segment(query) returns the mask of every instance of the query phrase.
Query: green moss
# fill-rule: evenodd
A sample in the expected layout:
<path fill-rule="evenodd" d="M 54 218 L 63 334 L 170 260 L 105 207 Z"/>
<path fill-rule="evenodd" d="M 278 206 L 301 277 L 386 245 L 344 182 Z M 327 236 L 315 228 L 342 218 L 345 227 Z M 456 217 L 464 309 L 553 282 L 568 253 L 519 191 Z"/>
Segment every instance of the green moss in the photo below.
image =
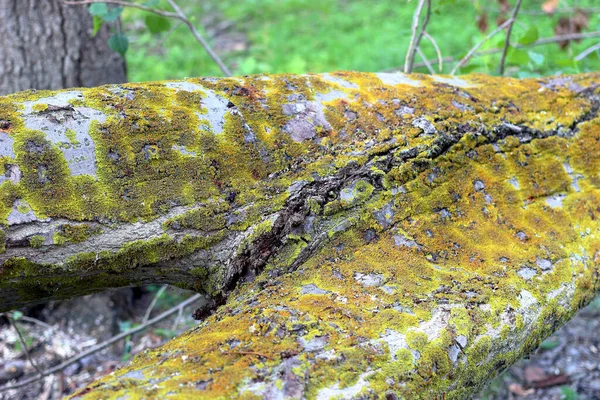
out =
<path fill-rule="evenodd" d="M 42 112 L 47 110 L 48 108 L 48 104 L 44 103 L 37 103 L 32 106 L 32 110 L 38 112 Z"/>
<path fill-rule="evenodd" d="M 75 131 L 71 129 L 67 129 L 65 133 L 66 136 L 69 140 L 71 144 L 75 145 L 79 144 L 79 143 L 76 138 L 76 133 Z"/>
<path fill-rule="evenodd" d="M 30 246 L 34 248 L 38 248 L 42 247 L 45 243 L 46 242 L 46 238 L 43 236 L 39 235 L 35 235 L 29 238 L 29 242 Z"/>

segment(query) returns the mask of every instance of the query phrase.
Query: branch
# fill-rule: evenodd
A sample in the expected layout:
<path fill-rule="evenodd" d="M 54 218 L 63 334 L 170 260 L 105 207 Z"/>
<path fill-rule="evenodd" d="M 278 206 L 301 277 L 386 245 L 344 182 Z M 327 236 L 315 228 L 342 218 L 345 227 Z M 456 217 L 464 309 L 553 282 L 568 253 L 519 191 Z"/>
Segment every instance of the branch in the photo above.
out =
<path fill-rule="evenodd" d="M 538 46 L 550 44 L 563 41 L 572 40 L 588 39 L 600 37 L 600 31 L 593 31 L 584 33 L 563 35 L 550 37 L 539 39 L 535 42 L 525 45 L 517 43 L 513 47 L 518 49 Z M 490 49 L 474 53 L 469 59 L 473 58 L 501 53 L 503 49 Z M 451 56 L 443 57 L 444 62 L 453 62 L 457 60 Z M 426 67 L 425 63 L 421 62 L 422 63 L 415 63 L 414 67 Z M 396 72 L 400 70 L 400 68 L 394 68 L 385 72 Z M 428 60 L 429 63 L 436 62 L 436 59 Z"/>
<path fill-rule="evenodd" d="M 13 318 L 8 314 L 4 314 L 4 315 L 9 321 L 11 325 L 15 330 L 16 331 L 20 341 L 22 347 L 27 359 L 34 369 L 39 373 L 41 373 L 41 370 L 33 360 L 29 352 L 25 339 L 24 339 L 20 330 L 16 324 Z"/>
<path fill-rule="evenodd" d="M 232 76 L 230 71 L 220 58 L 213 50 L 208 43 L 199 33 L 196 29 L 194 25 L 189 21 L 179 6 L 175 2 L 174 0 L 167 0 L 170 5 L 176 12 L 184 23 L 189 29 L 192 33 L 198 42 L 203 46 L 205 50 L 219 67 L 224 74 L 229 77 Z"/>
<path fill-rule="evenodd" d="M 145 313 L 144 317 L 142 321 L 142 324 L 146 323 L 149 319 L 152 312 L 158 300 L 162 295 L 167 288 L 168 286 L 166 285 L 162 285 L 155 295 Z"/>
<path fill-rule="evenodd" d="M 431 0 L 420 0 L 418 4 L 417 8 L 413 16 L 411 41 L 410 42 L 408 51 L 406 56 L 404 72 L 409 74 L 412 70 L 415 54 L 419 45 L 421 39 L 426 29 L 429 19 L 431 12 Z M 426 1 L 427 3 L 427 9 L 426 13 L 425 18 L 421 27 L 420 31 L 418 31 L 420 18 L 423 7 Z"/>
<path fill-rule="evenodd" d="M 432 66 L 429 62 L 424 54 L 420 48 L 421 47 L 417 47 L 417 52 L 422 60 L 423 60 L 423 62 L 426 66 L 430 74 L 434 76 L 435 72 Z"/>
<path fill-rule="evenodd" d="M 39 374 L 14 384 L 0 387 L 0 392 L 22 388 L 30 384 L 38 381 L 49 375 L 57 373 L 61 371 L 84 358 L 96 353 L 125 338 L 140 332 L 178 312 L 187 306 L 192 304 L 204 296 L 197 294 L 187 299 L 176 306 L 141 324 L 136 327 L 112 337 L 69 359 L 55 366 L 44 371 L 40 371 L 36 366 Z M 28 354 L 29 361 L 34 365 Z"/>
<path fill-rule="evenodd" d="M 438 58 L 438 62 L 439 72 L 442 73 L 443 71 L 443 62 L 444 58 L 442 56 L 440 49 L 437 44 L 433 37 L 426 31 L 424 31 L 424 36 L 430 41 L 434 48 L 436 52 Z"/>
<path fill-rule="evenodd" d="M 597 44 L 592 46 L 582 52 L 575 57 L 575 61 L 579 62 L 580 61 L 586 58 L 587 56 L 600 49 L 600 43 Z"/>
<path fill-rule="evenodd" d="M 145 11 L 168 18 L 176 19 L 180 20 L 184 20 L 178 13 L 174 13 L 151 7 L 141 4 L 133 3 L 129 1 L 121 0 L 63 0 L 63 3 L 67 5 L 87 5 L 97 3 L 101 3 L 117 5 L 125 7 L 133 8 L 138 9 Z"/>
<path fill-rule="evenodd" d="M 0 185 L 0 234 L 0 306 L 6 307 L 132 284 L 174 284 L 206 293 L 209 303 L 194 313 L 205 318 L 199 326 L 159 349 L 143 351 L 132 363 L 73 395 L 77 398 L 116 398 L 125 394 L 135 398 L 194 397 L 367 397 L 432 398 L 465 398 L 500 371 L 529 352 L 600 291 L 600 246 L 593 236 L 600 232 L 600 221 L 594 208 L 600 193 L 596 184 L 600 127 L 598 73 L 524 80 L 469 75 L 459 78 L 378 73 L 339 72 L 330 74 L 270 75 L 127 84 L 39 93 L 24 92 L 0 98 L 0 153 L 5 181 Z"/>
<path fill-rule="evenodd" d="M 494 30 L 487 35 L 479 42 L 469 50 L 465 56 L 457 63 L 450 73 L 451 75 L 455 75 L 456 72 L 467 63 L 480 47 L 501 31 L 507 26 L 513 22 L 511 18 L 499 26 Z"/>
<path fill-rule="evenodd" d="M 516 19 L 518 12 L 522 2 L 522 0 L 517 0 L 516 4 L 514 8 L 510 20 L 509 18 L 510 24 L 509 24 L 503 49 L 499 67 L 499 75 L 503 77 L 504 71 L 505 62 L 510 42 L 510 37 L 512 32 L 512 28 Z"/>
<path fill-rule="evenodd" d="M 177 19 L 182 21 L 186 25 L 193 35 L 195 39 L 199 42 L 212 59 L 219 67 L 225 76 L 232 76 L 231 72 L 221 59 L 197 30 L 174 0 L 166 0 L 175 11 L 175 13 L 168 12 L 158 9 L 122 0 L 85 0 L 73 1 L 65 0 L 64 3 L 71 5 L 79 5 L 97 3 L 103 3 L 119 5 L 142 10 L 156 14 L 164 17 Z"/>

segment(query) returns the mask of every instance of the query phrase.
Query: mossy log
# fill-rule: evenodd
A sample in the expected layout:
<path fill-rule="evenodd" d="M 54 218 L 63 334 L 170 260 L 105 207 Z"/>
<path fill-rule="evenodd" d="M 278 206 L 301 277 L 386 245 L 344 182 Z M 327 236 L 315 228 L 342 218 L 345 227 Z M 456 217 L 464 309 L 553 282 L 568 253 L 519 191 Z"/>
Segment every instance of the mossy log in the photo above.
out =
<path fill-rule="evenodd" d="M 73 398 L 372 398 L 463 399 L 532 349 L 594 297 L 600 287 L 600 161 L 599 74 L 522 80 L 474 75 L 460 78 L 341 72 L 321 75 L 279 75 L 132 84 L 51 92 L 24 92 L 0 98 L 0 212 L 3 225 L 0 276 L 0 308 L 6 310 L 39 301 L 85 294 L 111 287 L 162 282 L 200 291 L 212 300 L 213 313 L 192 330 L 159 349 L 145 351 L 128 366 L 80 391 Z"/>

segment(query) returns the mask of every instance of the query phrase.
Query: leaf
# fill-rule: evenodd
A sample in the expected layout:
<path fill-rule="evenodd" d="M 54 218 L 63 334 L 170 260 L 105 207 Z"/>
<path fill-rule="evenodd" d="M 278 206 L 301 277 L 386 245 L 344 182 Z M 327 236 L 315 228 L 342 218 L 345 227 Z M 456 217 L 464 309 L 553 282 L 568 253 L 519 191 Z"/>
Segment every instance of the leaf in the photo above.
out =
<path fill-rule="evenodd" d="M 111 7 L 106 14 L 102 17 L 105 22 L 113 22 L 117 20 L 120 16 L 123 10 L 123 7 Z"/>
<path fill-rule="evenodd" d="M 539 37 L 539 33 L 537 27 L 533 25 L 531 25 L 523 36 L 523 37 L 520 38 L 519 43 L 523 45 L 528 45 L 537 41 Z"/>
<path fill-rule="evenodd" d="M 157 5 L 158 5 L 159 0 L 149 0 L 143 3 L 142 4 L 149 7 L 153 7 Z"/>
<path fill-rule="evenodd" d="M 525 380 L 529 386 L 533 383 L 536 382 L 546 379 L 548 376 L 544 371 L 542 368 L 533 366 L 527 366 L 524 370 L 524 376 Z"/>
<path fill-rule="evenodd" d="M 550 350 L 556 348 L 560 343 L 560 341 L 558 340 L 546 339 L 548 340 L 545 340 L 541 343 L 540 348 L 542 350 Z"/>
<path fill-rule="evenodd" d="M 511 47 L 508 52 L 507 61 L 509 64 L 522 66 L 520 65 L 526 65 L 529 61 L 529 56 L 527 51 L 520 49 L 518 49 Z"/>
<path fill-rule="evenodd" d="M 145 23 L 149 31 L 153 34 L 160 33 L 169 30 L 171 25 L 169 20 L 161 16 L 153 14 L 145 16 Z"/>
<path fill-rule="evenodd" d="M 89 13 L 94 16 L 102 17 L 108 13 L 108 7 L 106 3 L 93 3 L 95 4 L 91 4 L 88 8 Z"/>
<path fill-rule="evenodd" d="M 129 42 L 127 36 L 121 33 L 114 33 L 108 40 L 108 45 L 110 49 L 118 53 L 123 56 L 124 56 L 128 48 Z"/>
<path fill-rule="evenodd" d="M 102 18 L 96 15 L 94 15 L 93 18 L 93 36 L 96 36 L 103 23 L 103 22 Z"/>
<path fill-rule="evenodd" d="M 528 51 L 528 55 L 533 64 L 537 66 L 541 66 L 544 62 L 545 58 L 543 54 L 537 53 L 532 51 Z M 542 344 L 543 345 L 544 341 Z"/>
<path fill-rule="evenodd" d="M 23 315 L 24 314 L 20 311 L 16 311 L 12 313 L 12 316 L 15 321 L 20 319 Z"/>
<path fill-rule="evenodd" d="M 477 15 L 476 21 L 477 25 L 478 28 L 481 33 L 485 33 L 487 31 L 488 27 L 488 14 L 484 12 L 484 13 Z"/>
<path fill-rule="evenodd" d="M 578 398 L 577 392 L 572 388 L 568 386 L 561 386 L 561 390 L 562 396 L 561 394 L 561 399 L 566 400 L 577 400 Z"/>

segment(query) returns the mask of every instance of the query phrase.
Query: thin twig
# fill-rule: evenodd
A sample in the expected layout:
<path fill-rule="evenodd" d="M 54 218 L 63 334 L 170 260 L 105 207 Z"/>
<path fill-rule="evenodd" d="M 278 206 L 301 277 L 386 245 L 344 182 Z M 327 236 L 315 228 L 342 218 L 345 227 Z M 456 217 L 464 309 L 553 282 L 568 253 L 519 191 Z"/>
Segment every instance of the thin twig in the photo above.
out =
<path fill-rule="evenodd" d="M 150 317 L 151 313 L 155 306 L 158 300 L 167 288 L 168 287 L 167 285 L 163 285 L 157 292 L 153 298 L 150 304 L 145 313 L 142 323 L 146 323 Z"/>
<path fill-rule="evenodd" d="M 102 3 L 118 5 L 126 7 L 134 8 L 149 12 L 168 18 L 182 19 L 178 14 L 154 8 L 140 4 L 134 3 L 128 1 L 120 0 L 65 0 L 63 4 L 70 5 L 82 5 L 98 3 Z"/>
<path fill-rule="evenodd" d="M 510 38 L 512 31 L 513 26 L 515 21 L 522 2 L 522 0 L 517 0 L 517 1 L 509 21 L 511 21 L 508 27 L 505 41 L 500 62 L 499 69 L 499 76 L 503 76 L 504 72 L 504 68 L 507 54 L 510 46 Z"/>
<path fill-rule="evenodd" d="M 54 330 L 57 328 L 35 318 L 32 318 L 24 315 L 19 318 L 19 319 L 23 321 L 30 322 L 41 326 L 47 329 Z"/>
<path fill-rule="evenodd" d="M 421 39 L 425 30 L 431 14 L 431 0 L 420 0 L 416 10 L 413 16 L 412 27 L 412 34 L 411 39 L 405 61 L 404 73 L 410 73 L 413 67 L 415 55 Z M 418 32 L 420 18 L 423 7 L 426 1 L 427 3 L 427 9 L 423 23 L 421 28 Z"/>
<path fill-rule="evenodd" d="M 225 75 L 229 77 L 232 76 L 231 72 L 225 65 L 220 58 L 212 49 L 202 36 L 199 33 L 183 12 L 175 2 L 174 0 L 167 0 L 167 1 L 180 17 L 180 18 L 188 27 L 194 36 L 201 44 L 209 55 L 217 64 Z"/>
<path fill-rule="evenodd" d="M 42 371 L 33 360 L 29 352 L 27 345 L 23 336 L 20 330 L 11 315 L 5 314 L 6 317 L 9 321 L 12 327 L 14 328 L 18 335 L 21 345 L 26 356 L 28 360 L 33 367 L 38 373 L 42 373 Z"/>
<path fill-rule="evenodd" d="M 596 7 L 586 8 L 580 8 L 571 7 L 567 8 L 555 9 L 552 13 L 548 13 L 540 9 L 524 9 L 520 11 L 520 14 L 525 15 L 545 15 L 570 14 L 575 11 L 579 10 L 588 14 L 593 14 L 600 13 L 600 8 Z M 503 12 L 497 8 L 486 8 L 482 10 L 491 14 L 498 14 Z"/>
<path fill-rule="evenodd" d="M 589 32 L 576 34 L 569 34 L 538 39 L 537 41 L 526 45 L 517 43 L 512 47 L 519 49 L 539 46 L 563 41 L 572 40 L 588 39 L 600 37 L 600 31 Z M 490 49 L 474 53 L 472 58 L 489 55 L 499 54 L 503 50 L 496 48 L 494 49 Z M 442 59 L 447 63 L 456 61 L 456 58 L 451 56 L 447 56 Z M 402 70 L 402 68 L 392 68 L 383 72 L 398 72 Z M 415 68 L 422 67 L 426 67 L 425 63 L 421 62 L 413 64 Z M 436 59 L 428 60 L 431 63 L 436 62 Z"/>
<path fill-rule="evenodd" d="M 182 316 L 182 309 L 180 309 L 173 323 L 173 325 L 171 329 L 174 332 L 178 331 L 177 330 L 178 325 L 180 320 L 181 320 Z"/>
<path fill-rule="evenodd" d="M 501 31 L 509 24 L 513 22 L 509 19 L 499 26 L 494 30 L 487 35 L 479 42 L 469 50 L 467 54 L 457 63 L 450 73 L 451 75 L 455 75 L 456 72 L 467 63 L 480 47 Z"/>
<path fill-rule="evenodd" d="M 424 37 L 425 37 L 430 41 L 436 52 L 438 59 L 439 72 L 441 73 L 443 70 L 443 58 L 440 49 L 437 44 L 437 43 L 431 35 L 426 31 L 423 32 Z"/>
<path fill-rule="evenodd" d="M 429 62 L 424 54 L 420 48 L 421 47 L 417 47 L 417 52 L 420 57 L 425 64 L 430 74 L 434 76 L 435 72 L 430 62 Z"/>
<path fill-rule="evenodd" d="M 103 3 L 119 5 L 126 7 L 135 8 L 149 12 L 168 18 L 174 18 L 182 21 L 188 28 L 197 41 L 202 45 L 205 50 L 225 75 L 229 77 L 232 76 L 231 72 L 210 46 L 207 41 L 203 38 L 194 26 L 174 0 L 166 0 L 175 11 L 175 13 L 169 12 L 154 8 L 122 0 L 81 0 L 77 1 L 69 0 L 64 0 L 64 4 L 75 5 L 80 5 L 98 3 Z"/>
<path fill-rule="evenodd" d="M 129 330 L 121 333 L 99 344 L 94 346 L 87 350 L 55 366 L 44 371 L 39 374 L 12 385 L 0 387 L 0 392 L 21 388 L 37 381 L 47 376 L 63 370 L 69 366 L 90 355 L 102 350 L 107 347 L 127 337 L 143 330 L 165 319 L 179 310 L 204 297 L 200 294 L 196 294 L 174 307 L 147 321 L 147 322 Z"/>
<path fill-rule="evenodd" d="M 582 60 L 595 51 L 600 49 L 600 43 L 590 47 L 579 54 L 574 58 L 576 62 L 577 61 L 581 61 Z"/>

